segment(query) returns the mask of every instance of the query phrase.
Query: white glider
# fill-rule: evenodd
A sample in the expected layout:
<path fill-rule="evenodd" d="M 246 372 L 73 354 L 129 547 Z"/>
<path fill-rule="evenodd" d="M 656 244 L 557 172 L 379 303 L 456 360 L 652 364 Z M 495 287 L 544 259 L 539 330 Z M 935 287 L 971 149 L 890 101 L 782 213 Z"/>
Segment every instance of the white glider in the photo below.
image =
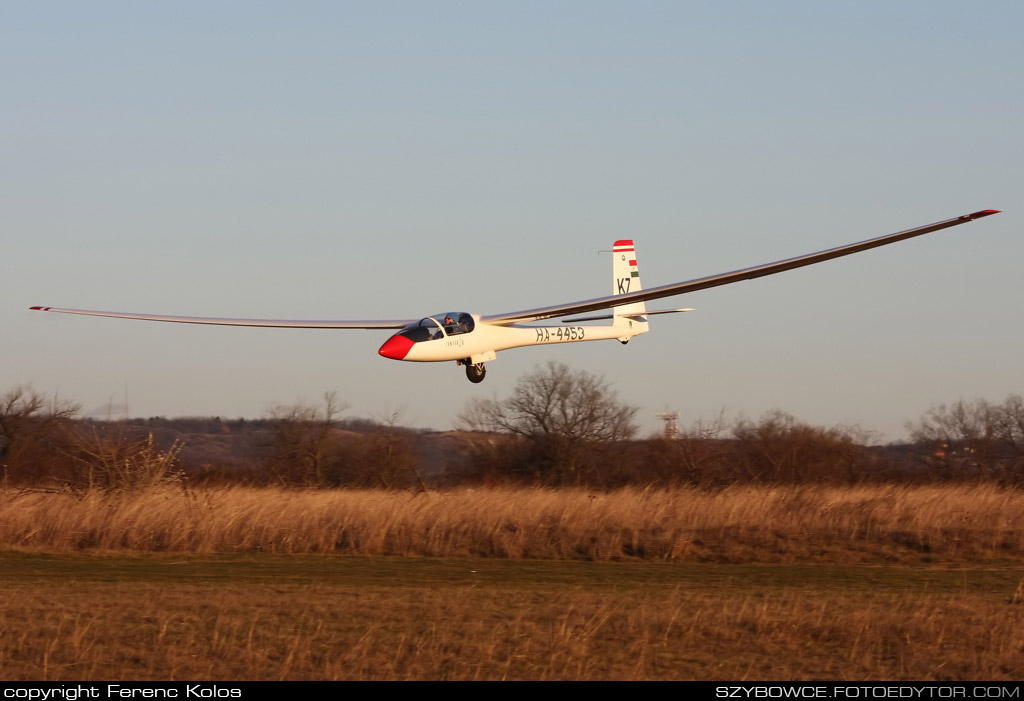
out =
<path fill-rule="evenodd" d="M 498 351 L 519 347 L 558 343 L 613 339 L 625 344 L 634 336 L 648 332 L 648 317 L 657 314 L 693 311 L 689 309 L 646 310 L 646 302 L 774 274 L 875 248 L 965 223 L 997 213 L 998 209 L 980 211 L 908 230 L 788 259 L 711 276 L 645 289 L 641 287 L 633 240 L 619 240 L 613 246 L 613 294 L 599 298 L 493 315 L 482 315 L 466 312 L 449 312 L 414 319 L 392 320 L 286 320 L 218 318 L 112 312 L 33 306 L 31 310 L 156 321 L 237 326 L 343 329 L 399 329 L 377 351 L 383 357 L 398 360 L 422 362 L 452 361 L 465 366 L 468 379 L 476 384 L 485 378 L 485 361 L 494 360 Z M 536 326 L 532 323 L 560 316 L 586 314 L 602 310 L 611 310 L 603 315 L 565 318 L 560 326 Z M 604 324 L 583 324 L 598 320 L 611 320 Z"/>

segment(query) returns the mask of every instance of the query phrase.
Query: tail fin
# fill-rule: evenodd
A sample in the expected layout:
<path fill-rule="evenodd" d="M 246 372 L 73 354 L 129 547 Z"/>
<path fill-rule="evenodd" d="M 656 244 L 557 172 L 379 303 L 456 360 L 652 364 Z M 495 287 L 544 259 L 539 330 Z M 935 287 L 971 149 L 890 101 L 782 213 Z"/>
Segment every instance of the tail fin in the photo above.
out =
<path fill-rule="evenodd" d="M 621 240 L 614 243 L 613 250 L 613 295 L 640 291 L 642 287 L 639 275 L 633 240 Z M 624 345 L 634 336 L 648 331 L 645 302 L 641 301 L 613 307 L 612 314 L 612 326 L 621 330 L 623 334 L 617 338 Z"/>
<path fill-rule="evenodd" d="M 634 244 L 632 240 L 619 240 L 614 243 L 613 250 L 613 294 L 622 294 L 640 291 L 642 287 L 639 275 Z M 613 308 L 613 316 L 617 322 L 620 317 L 630 317 L 637 321 L 645 322 L 646 307 L 645 303 L 641 301 Z"/>

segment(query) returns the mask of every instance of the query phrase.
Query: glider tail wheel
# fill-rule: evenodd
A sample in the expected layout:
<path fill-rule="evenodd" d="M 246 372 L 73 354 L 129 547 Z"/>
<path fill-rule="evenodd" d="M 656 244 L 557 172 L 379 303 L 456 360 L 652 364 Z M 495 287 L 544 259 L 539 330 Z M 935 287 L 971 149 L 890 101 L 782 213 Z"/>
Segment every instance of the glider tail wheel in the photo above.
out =
<path fill-rule="evenodd" d="M 475 383 L 479 383 L 483 381 L 486 373 L 485 363 L 475 363 L 477 364 L 467 363 L 466 366 L 466 375 L 470 382 Z"/>

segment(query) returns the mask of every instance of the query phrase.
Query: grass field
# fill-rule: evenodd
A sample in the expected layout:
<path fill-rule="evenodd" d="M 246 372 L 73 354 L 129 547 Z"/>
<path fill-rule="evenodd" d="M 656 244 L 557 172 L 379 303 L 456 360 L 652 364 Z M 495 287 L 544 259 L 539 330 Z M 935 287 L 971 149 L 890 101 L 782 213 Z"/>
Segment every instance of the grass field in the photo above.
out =
<path fill-rule="evenodd" d="M 378 492 L 286 492 L 279 490 L 233 490 L 205 493 L 165 492 L 80 498 L 19 492 L 0 494 L 0 678 L 7 680 L 521 679 L 1016 680 L 1024 676 L 1024 578 L 1020 549 L 1021 495 L 995 489 L 874 487 L 843 490 L 778 488 L 712 493 L 626 491 L 608 494 L 515 489 L 420 495 Z"/>
<path fill-rule="evenodd" d="M 0 556 L 0 676 L 7 680 L 237 680 L 508 679 L 1015 680 L 1024 672 L 1024 605 L 1015 602 L 1021 572 L 1009 570 L 942 570 L 900 567 L 630 563 L 317 556 L 109 556 L 7 554 Z"/>

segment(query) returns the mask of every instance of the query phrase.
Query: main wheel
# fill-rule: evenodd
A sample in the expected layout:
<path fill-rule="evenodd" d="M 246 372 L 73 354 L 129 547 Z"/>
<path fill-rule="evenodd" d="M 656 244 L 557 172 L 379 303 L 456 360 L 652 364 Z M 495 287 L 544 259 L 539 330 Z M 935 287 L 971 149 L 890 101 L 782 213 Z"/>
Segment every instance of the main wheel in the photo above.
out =
<path fill-rule="evenodd" d="M 482 382 L 485 376 L 486 372 L 485 364 L 481 362 L 482 363 L 470 364 L 466 363 L 466 375 L 470 382 L 474 383 L 478 383 Z"/>

